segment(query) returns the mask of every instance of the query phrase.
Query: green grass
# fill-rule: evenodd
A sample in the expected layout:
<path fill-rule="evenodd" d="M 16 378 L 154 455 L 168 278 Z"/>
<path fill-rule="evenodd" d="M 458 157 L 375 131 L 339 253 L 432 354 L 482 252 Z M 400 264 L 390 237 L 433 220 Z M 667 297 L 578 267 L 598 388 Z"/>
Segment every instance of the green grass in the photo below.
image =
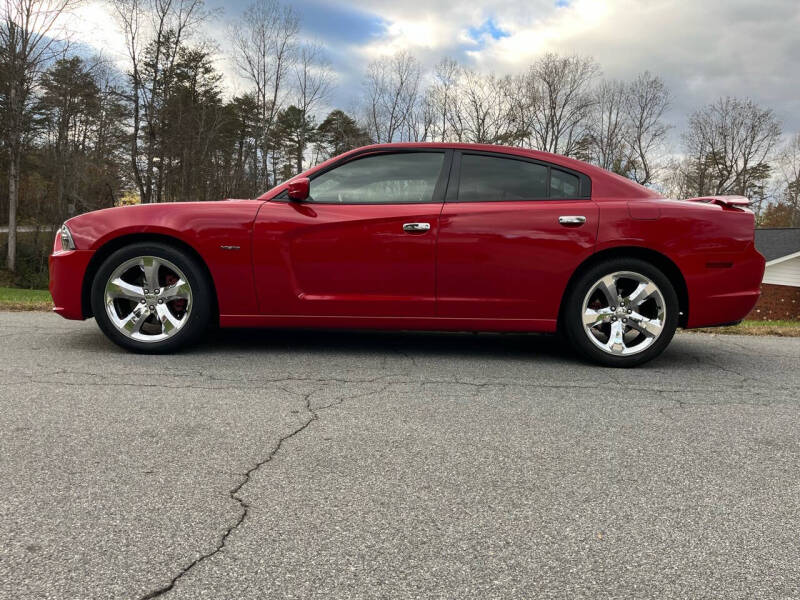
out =
<path fill-rule="evenodd" d="M 785 337 L 800 337 L 800 321 L 774 320 L 746 320 L 737 325 L 726 327 L 705 328 L 691 331 L 727 335 L 769 335 Z"/>
<path fill-rule="evenodd" d="M 800 321 L 778 320 L 745 320 L 740 324 L 747 326 L 760 326 L 783 327 L 800 327 Z"/>
<path fill-rule="evenodd" d="M 33 290 L 20 288 L 0 287 L 0 310 L 49 310 L 52 306 L 52 301 L 48 290 Z"/>

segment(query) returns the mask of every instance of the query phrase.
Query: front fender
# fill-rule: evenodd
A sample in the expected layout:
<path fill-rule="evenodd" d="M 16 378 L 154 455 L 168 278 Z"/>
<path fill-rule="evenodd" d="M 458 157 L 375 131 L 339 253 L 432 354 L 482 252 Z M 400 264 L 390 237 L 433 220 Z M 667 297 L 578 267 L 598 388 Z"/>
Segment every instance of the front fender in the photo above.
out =
<path fill-rule="evenodd" d="M 256 314 L 257 305 L 252 266 L 252 228 L 254 220 L 262 201 L 232 201 L 139 205 L 101 210 L 75 217 L 67 221 L 77 248 L 95 253 L 100 262 L 123 242 L 157 238 L 167 242 L 171 239 L 194 250 L 207 267 L 216 290 L 220 314 Z"/>

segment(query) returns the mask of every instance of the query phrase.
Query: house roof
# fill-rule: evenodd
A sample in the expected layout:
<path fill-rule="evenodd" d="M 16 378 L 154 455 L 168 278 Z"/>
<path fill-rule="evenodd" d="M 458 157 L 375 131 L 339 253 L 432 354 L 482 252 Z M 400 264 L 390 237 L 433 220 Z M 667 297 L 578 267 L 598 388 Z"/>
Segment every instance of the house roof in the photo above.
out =
<path fill-rule="evenodd" d="M 765 257 L 767 262 L 786 256 L 800 252 L 800 228 L 768 228 L 764 229 L 756 229 L 755 234 L 755 244 L 758 251 Z"/>

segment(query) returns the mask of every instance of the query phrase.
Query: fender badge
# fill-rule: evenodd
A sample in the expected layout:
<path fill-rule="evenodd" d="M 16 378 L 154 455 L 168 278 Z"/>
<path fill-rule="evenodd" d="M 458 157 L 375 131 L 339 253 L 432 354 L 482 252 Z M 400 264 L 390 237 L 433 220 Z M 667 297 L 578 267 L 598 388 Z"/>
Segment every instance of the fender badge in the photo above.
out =
<path fill-rule="evenodd" d="M 222 245 L 219 247 L 223 250 L 227 250 L 230 251 L 235 250 L 239 250 L 241 246 L 235 245 Z"/>

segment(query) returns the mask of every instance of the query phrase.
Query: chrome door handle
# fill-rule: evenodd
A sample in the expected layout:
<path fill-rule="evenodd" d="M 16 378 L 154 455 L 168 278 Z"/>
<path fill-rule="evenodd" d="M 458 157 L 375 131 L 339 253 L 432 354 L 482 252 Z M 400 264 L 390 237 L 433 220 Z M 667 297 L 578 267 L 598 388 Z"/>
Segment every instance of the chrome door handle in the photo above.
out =
<path fill-rule="evenodd" d="M 416 233 L 428 231 L 431 227 L 429 223 L 405 223 L 403 226 L 403 230 L 407 232 Z"/>
<path fill-rule="evenodd" d="M 559 216 L 558 221 L 561 225 L 580 225 L 586 222 L 586 217 L 577 215 L 569 215 L 565 216 Z"/>

